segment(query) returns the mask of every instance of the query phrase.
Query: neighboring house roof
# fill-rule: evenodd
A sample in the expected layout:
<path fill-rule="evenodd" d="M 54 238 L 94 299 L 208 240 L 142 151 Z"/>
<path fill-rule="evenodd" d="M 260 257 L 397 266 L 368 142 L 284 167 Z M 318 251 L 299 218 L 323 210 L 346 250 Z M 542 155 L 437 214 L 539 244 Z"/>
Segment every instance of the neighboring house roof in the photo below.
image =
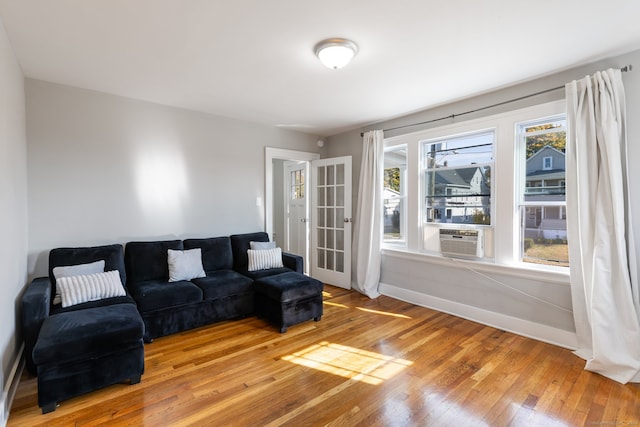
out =
<path fill-rule="evenodd" d="M 540 170 L 527 174 L 527 178 L 532 177 L 540 177 L 544 175 L 551 175 L 557 173 L 565 174 L 565 169 L 552 169 L 550 170 Z"/>
<path fill-rule="evenodd" d="M 469 183 L 480 168 L 476 167 L 474 168 L 470 168 L 441 170 L 435 170 L 435 180 L 436 184 L 456 185 L 457 186 L 470 187 Z"/>
<path fill-rule="evenodd" d="M 562 155 L 560 156 L 565 156 L 565 153 L 549 145 L 546 145 L 532 155 L 528 160 L 527 158 L 527 163 L 528 163 L 539 156 L 540 155 L 545 151 L 549 150 L 553 150 L 556 153 Z"/>

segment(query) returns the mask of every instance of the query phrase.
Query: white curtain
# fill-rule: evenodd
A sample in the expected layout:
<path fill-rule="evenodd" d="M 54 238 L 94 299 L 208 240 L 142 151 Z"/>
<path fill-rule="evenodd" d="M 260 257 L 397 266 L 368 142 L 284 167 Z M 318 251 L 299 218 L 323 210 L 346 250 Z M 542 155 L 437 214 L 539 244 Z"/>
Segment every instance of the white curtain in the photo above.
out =
<path fill-rule="evenodd" d="M 624 90 L 620 70 L 610 69 L 567 84 L 566 89 L 568 131 L 566 152 L 567 216 L 573 308 L 579 347 L 575 353 L 586 361 L 585 369 L 595 372 L 622 383 L 640 381 L 640 306 L 638 298 L 636 255 L 629 207 Z"/>
<path fill-rule="evenodd" d="M 372 298 L 377 298 L 380 294 L 378 290 L 380 275 L 382 228 L 382 190 L 383 168 L 383 130 L 365 132 L 363 139 L 363 154 L 361 166 L 354 237 L 353 250 L 355 257 L 355 282 L 353 286 L 356 290 Z"/>

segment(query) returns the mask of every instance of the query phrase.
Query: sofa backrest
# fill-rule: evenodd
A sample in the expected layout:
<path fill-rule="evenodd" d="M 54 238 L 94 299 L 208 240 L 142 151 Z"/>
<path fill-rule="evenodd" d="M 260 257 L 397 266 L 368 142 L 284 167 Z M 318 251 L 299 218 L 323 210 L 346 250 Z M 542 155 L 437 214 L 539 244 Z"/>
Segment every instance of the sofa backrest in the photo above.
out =
<path fill-rule="evenodd" d="M 183 250 L 183 245 L 181 240 L 172 240 L 168 241 L 136 242 L 128 242 L 125 247 L 125 263 L 127 275 L 130 284 L 151 280 L 168 280 L 169 276 L 168 265 L 168 249 L 179 250 Z"/>
<path fill-rule="evenodd" d="M 52 295 L 55 295 L 55 278 L 53 272 L 54 267 L 71 266 L 105 260 L 105 267 L 104 271 L 109 271 L 118 270 L 123 286 L 127 289 L 126 285 L 127 279 L 124 258 L 123 246 L 119 244 L 108 245 L 91 247 L 80 247 L 60 248 L 52 249 L 49 254 L 49 276 L 52 288 Z"/>
<path fill-rule="evenodd" d="M 208 273 L 214 271 L 233 268 L 233 256 L 230 238 L 227 236 L 221 237 L 195 239 L 187 239 L 182 242 L 185 250 L 200 248 L 202 253 L 202 261 L 204 270 Z"/>
<path fill-rule="evenodd" d="M 239 271 L 246 271 L 248 268 L 248 257 L 247 250 L 250 249 L 250 241 L 263 242 L 269 242 L 269 235 L 265 232 L 257 232 L 255 233 L 251 233 L 232 235 L 230 237 L 233 255 L 233 260 L 234 270 Z"/>

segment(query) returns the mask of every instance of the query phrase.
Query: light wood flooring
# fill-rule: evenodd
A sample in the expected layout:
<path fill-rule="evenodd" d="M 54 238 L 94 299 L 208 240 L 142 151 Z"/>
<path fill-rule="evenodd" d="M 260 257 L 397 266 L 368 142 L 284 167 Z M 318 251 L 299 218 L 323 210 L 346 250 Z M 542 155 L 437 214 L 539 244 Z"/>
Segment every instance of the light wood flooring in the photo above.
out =
<path fill-rule="evenodd" d="M 325 286 L 324 316 L 320 322 L 311 321 L 292 327 L 284 334 L 257 318 L 226 322 L 158 339 L 145 346 L 145 374 L 137 385 L 119 384 L 61 403 L 55 412 L 43 416 L 37 405 L 36 378 L 23 374 L 10 414 L 8 426 L 186 425 L 203 426 L 354 426 L 619 426 L 640 424 L 640 386 L 623 385 L 583 370 L 583 361 L 564 349 L 383 296 L 373 301 L 355 292 Z"/>

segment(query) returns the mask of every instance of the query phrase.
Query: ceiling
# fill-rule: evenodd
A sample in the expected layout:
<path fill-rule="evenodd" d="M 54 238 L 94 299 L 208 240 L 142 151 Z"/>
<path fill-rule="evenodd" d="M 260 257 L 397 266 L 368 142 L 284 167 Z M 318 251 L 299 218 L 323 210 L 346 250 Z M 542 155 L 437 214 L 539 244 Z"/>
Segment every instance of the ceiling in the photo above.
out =
<path fill-rule="evenodd" d="M 289 0 L 0 0 L 0 15 L 26 77 L 68 85 L 325 136 L 485 92 L 640 48 L 640 0 L 444 0 L 325 0 L 316 2 Z M 360 51 L 350 65 L 337 71 L 323 67 L 313 53 L 315 43 L 329 37 L 345 37 L 357 42 Z"/>

